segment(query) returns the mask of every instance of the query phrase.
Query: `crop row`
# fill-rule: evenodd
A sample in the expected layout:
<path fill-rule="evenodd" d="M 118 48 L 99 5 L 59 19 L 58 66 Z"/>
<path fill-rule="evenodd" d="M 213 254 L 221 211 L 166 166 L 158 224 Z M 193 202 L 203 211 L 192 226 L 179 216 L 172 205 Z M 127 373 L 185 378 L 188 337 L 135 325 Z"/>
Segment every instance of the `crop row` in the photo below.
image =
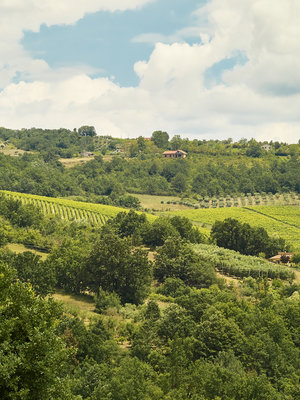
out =
<path fill-rule="evenodd" d="M 178 203 L 181 205 L 183 205 L 197 209 L 202 208 L 206 209 L 211 208 L 242 207 L 247 206 L 270 205 L 291 205 L 300 204 L 300 195 L 295 193 L 285 193 L 281 194 L 277 193 L 276 194 L 268 193 L 257 193 L 253 194 L 249 193 L 244 193 L 239 195 L 228 195 L 224 197 L 199 197 L 196 202 L 185 201 L 183 200 Z"/>
<path fill-rule="evenodd" d="M 104 210 L 104 214 L 99 207 L 99 209 L 96 208 L 93 210 L 92 204 L 86 203 L 76 202 L 64 199 L 51 198 L 34 195 L 30 195 L 22 193 L 3 191 L 0 192 L 11 198 L 20 200 L 24 204 L 31 204 L 37 207 L 42 211 L 44 215 L 55 215 L 66 221 L 70 221 L 87 222 L 96 225 L 102 225 L 110 216 L 114 216 L 118 212 L 112 212 L 108 205 Z"/>
<path fill-rule="evenodd" d="M 265 277 L 273 279 L 277 278 L 285 280 L 294 279 L 294 274 L 287 266 L 276 265 L 271 263 L 266 260 L 256 257 L 242 255 L 234 251 L 217 247 L 212 245 L 199 244 L 192 246 L 197 253 L 204 261 L 212 263 L 216 269 L 218 269 L 222 274 L 241 278 L 250 276 L 254 278 L 261 277 Z"/>

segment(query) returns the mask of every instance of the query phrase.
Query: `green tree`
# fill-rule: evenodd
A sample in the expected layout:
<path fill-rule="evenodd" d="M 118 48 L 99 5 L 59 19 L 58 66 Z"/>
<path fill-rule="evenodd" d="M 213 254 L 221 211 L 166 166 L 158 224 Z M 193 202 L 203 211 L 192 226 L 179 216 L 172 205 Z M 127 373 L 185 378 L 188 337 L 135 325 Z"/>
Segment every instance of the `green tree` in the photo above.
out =
<path fill-rule="evenodd" d="M 178 238 L 172 238 L 166 240 L 163 246 L 158 249 L 155 258 L 155 264 L 154 275 L 160 282 L 164 282 L 166 278 L 178 278 L 190 286 L 201 287 L 205 287 L 210 285 L 216 281 L 215 273 L 213 267 L 207 263 L 202 262 L 197 254 L 192 250 L 190 246 Z"/>
<path fill-rule="evenodd" d="M 152 268 L 147 258 L 147 253 L 143 250 L 133 248 L 128 240 L 122 239 L 114 233 L 108 231 L 102 234 L 100 238 L 95 244 L 88 258 L 86 266 L 86 271 L 88 275 L 88 285 L 91 290 L 97 293 L 100 287 L 105 291 L 114 292 L 120 296 L 122 303 L 131 303 L 138 304 L 142 302 L 148 294 L 152 277 Z"/>
<path fill-rule="evenodd" d="M 198 229 L 194 227 L 189 219 L 185 217 L 175 216 L 170 219 L 171 224 L 176 228 L 176 229 L 179 233 L 182 239 L 185 239 L 193 243 L 203 243 L 205 240 L 204 236 L 200 233 Z"/>
<path fill-rule="evenodd" d="M 169 136 L 167 132 L 162 131 L 158 130 L 160 131 L 154 131 L 152 134 L 151 139 L 155 144 L 158 147 L 163 149 L 167 148 L 168 144 Z"/>
<path fill-rule="evenodd" d="M 146 143 L 144 137 L 140 136 L 137 139 L 138 150 L 142 152 L 146 149 Z"/>
<path fill-rule="evenodd" d="M 256 157 L 254 158 L 260 157 L 262 156 L 264 152 L 260 144 L 258 143 L 253 139 L 248 142 L 248 147 L 246 151 L 246 155 L 249 157 Z"/>
<path fill-rule="evenodd" d="M 32 286 L 36 293 L 40 295 L 45 296 L 50 293 L 53 293 L 56 283 L 56 272 L 53 265 L 51 263 L 47 263 L 40 260 L 41 257 L 29 251 L 25 251 L 24 253 L 17 254 L 13 256 L 11 261 L 11 265 L 16 269 L 18 278 L 23 282 L 30 282 Z"/>
<path fill-rule="evenodd" d="M 151 247 L 162 246 L 168 237 L 179 237 L 179 234 L 175 227 L 173 226 L 168 218 L 164 217 L 158 217 L 147 230 L 144 230 L 143 236 L 143 240 L 145 244 Z"/>
<path fill-rule="evenodd" d="M 96 136 L 96 131 L 94 127 L 95 126 L 81 126 L 78 130 L 79 135 L 82 136 L 92 136 L 90 137 Z"/>
<path fill-rule="evenodd" d="M 67 239 L 58 247 L 53 249 L 45 262 L 46 266 L 50 265 L 56 271 L 57 286 L 67 291 L 79 294 L 83 290 L 85 289 L 86 279 L 84 267 L 86 258 L 88 253 L 87 244 L 77 240 Z"/>
<path fill-rule="evenodd" d="M 36 297 L 31 287 L 15 279 L 15 271 L 0 263 L 0 370 L 0 386 L 1 400 L 12 399 L 32 400 L 71 399 L 68 383 L 66 377 L 68 371 L 67 362 L 72 350 L 66 348 L 66 344 L 56 333 L 56 328 L 59 323 L 62 312 L 59 306 L 51 299 L 46 300 Z"/>
<path fill-rule="evenodd" d="M 180 136 L 181 135 L 174 135 L 172 139 L 170 141 L 170 145 L 172 150 L 176 150 L 181 149 L 183 141 L 182 140 Z"/>
<path fill-rule="evenodd" d="M 179 172 L 171 181 L 171 186 L 176 192 L 181 193 L 186 191 L 188 187 L 185 174 Z"/>

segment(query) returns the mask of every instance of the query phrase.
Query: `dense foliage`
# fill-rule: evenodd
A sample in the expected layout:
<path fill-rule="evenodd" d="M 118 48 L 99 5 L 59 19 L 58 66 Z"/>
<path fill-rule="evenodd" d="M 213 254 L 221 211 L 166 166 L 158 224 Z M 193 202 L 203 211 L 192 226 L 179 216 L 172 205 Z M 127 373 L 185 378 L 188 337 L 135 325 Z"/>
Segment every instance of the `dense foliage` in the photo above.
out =
<path fill-rule="evenodd" d="M 280 238 L 276 239 L 270 237 L 264 228 L 260 227 L 252 227 L 246 223 L 242 223 L 232 218 L 228 218 L 223 221 L 216 221 L 212 227 L 211 232 L 211 238 L 217 245 L 217 246 L 226 248 L 240 252 L 242 254 L 257 256 L 262 253 L 268 258 L 279 253 L 277 252 L 287 250 L 286 245 L 284 240 Z"/>
<path fill-rule="evenodd" d="M 8 190 L 51 196 L 79 195 L 88 197 L 99 196 L 98 201 L 122 205 L 128 202 L 133 207 L 132 199 L 124 198 L 118 202 L 118 198 L 127 192 L 132 193 L 165 194 L 190 194 L 204 196 L 224 196 L 235 193 L 252 193 L 261 192 L 272 193 L 290 191 L 300 192 L 300 144 L 289 145 L 277 143 L 270 145 L 272 150 L 268 152 L 262 149 L 262 144 L 253 141 L 233 143 L 229 141 L 208 141 L 180 139 L 177 135 L 169 141 L 167 132 L 155 131 L 148 142 L 141 137 L 136 140 L 125 140 L 115 139 L 105 136 L 95 136 L 93 127 L 85 126 L 73 131 L 64 129 L 56 130 L 48 130 L 34 129 L 16 131 L 0 128 L 0 137 L 3 141 L 2 147 L 13 145 L 26 151 L 23 156 L 15 157 L 0 155 L 1 166 L 0 171 L 0 188 Z M 87 151 L 95 151 L 96 157 L 87 163 L 67 169 L 58 161 L 58 157 L 73 157 Z M 165 148 L 176 149 L 181 148 L 189 153 L 187 159 L 163 159 L 162 152 Z M 102 156 L 107 152 L 114 157 L 104 162 Z M 117 147 L 119 153 L 113 153 Z"/>

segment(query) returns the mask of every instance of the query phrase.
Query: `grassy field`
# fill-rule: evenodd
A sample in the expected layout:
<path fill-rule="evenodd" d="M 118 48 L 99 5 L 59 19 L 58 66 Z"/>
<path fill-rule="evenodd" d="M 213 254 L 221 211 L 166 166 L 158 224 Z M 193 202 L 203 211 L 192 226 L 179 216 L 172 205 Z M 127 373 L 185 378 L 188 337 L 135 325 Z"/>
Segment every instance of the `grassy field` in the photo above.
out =
<path fill-rule="evenodd" d="M 178 204 L 181 200 L 180 197 L 172 196 L 161 196 L 142 194 L 132 194 L 140 200 L 141 204 L 141 206 L 145 209 L 161 211 L 168 211 L 185 210 L 189 208 L 187 206 Z M 172 204 L 175 203 L 177 204 Z"/>
<path fill-rule="evenodd" d="M 32 153 L 34 152 L 26 151 L 17 148 L 11 144 L 8 144 L 0 143 L 0 152 L 4 154 L 4 155 L 8 155 L 14 157 L 21 155 L 22 155 L 25 153 Z"/>
<path fill-rule="evenodd" d="M 22 244 L 11 243 L 4 246 L 15 253 L 22 253 L 26 251 L 30 251 L 35 254 L 41 256 L 41 259 L 44 260 L 47 258 L 47 253 L 45 253 L 32 249 L 30 249 L 26 247 Z"/>
<path fill-rule="evenodd" d="M 95 302 L 91 296 L 66 294 L 62 291 L 58 291 L 52 296 L 55 300 L 62 303 L 64 307 L 67 312 L 75 313 L 83 320 L 88 324 L 91 319 L 100 318 L 100 315 L 94 312 L 95 306 Z"/>
<path fill-rule="evenodd" d="M 248 223 L 252 226 L 262 227 L 266 229 L 269 234 L 274 237 L 283 237 L 286 241 L 292 245 L 295 250 L 300 251 L 300 206 L 256 206 L 258 207 L 244 208 L 237 207 L 233 208 L 225 208 L 189 210 L 169 212 L 163 214 L 171 216 L 178 215 L 183 216 L 188 218 L 196 225 L 200 226 L 208 235 L 212 226 L 216 220 L 223 220 L 227 218 L 234 218 L 243 223 Z"/>
<path fill-rule="evenodd" d="M 59 160 L 64 167 L 67 168 L 71 168 L 79 164 L 80 165 L 94 159 L 93 155 L 92 157 L 84 157 L 66 158 L 60 158 Z"/>

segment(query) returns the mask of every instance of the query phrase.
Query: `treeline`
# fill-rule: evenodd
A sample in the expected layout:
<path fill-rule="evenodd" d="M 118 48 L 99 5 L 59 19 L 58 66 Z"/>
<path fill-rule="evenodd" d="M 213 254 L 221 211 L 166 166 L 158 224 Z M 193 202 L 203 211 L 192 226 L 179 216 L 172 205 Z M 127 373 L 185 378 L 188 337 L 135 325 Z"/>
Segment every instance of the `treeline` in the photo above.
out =
<path fill-rule="evenodd" d="M 300 152 L 300 144 L 289 144 L 282 142 L 274 141 L 266 142 L 259 142 L 254 139 L 248 140 L 244 138 L 234 143 L 231 138 L 224 140 L 189 139 L 183 138 L 179 135 L 174 135 L 171 139 L 167 132 L 161 131 L 154 131 L 150 137 L 145 139 L 142 135 L 136 139 L 120 139 L 98 133 L 93 126 L 83 126 L 71 130 L 63 128 L 57 129 L 45 129 L 35 128 L 16 130 L 0 127 L 0 140 L 5 144 L 10 143 L 14 145 L 18 148 L 27 151 L 38 151 L 44 155 L 49 157 L 56 155 L 69 158 L 79 154 L 83 151 L 97 151 L 103 154 L 115 151 L 117 148 L 122 149 L 121 153 L 129 157 L 146 156 L 162 150 L 176 150 L 181 149 L 189 153 L 214 156 L 219 155 L 231 156 L 244 155 L 248 157 L 260 158 L 268 155 L 283 156 L 299 156 Z"/>
<path fill-rule="evenodd" d="M 136 199 L 119 199 L 126 197 L 126 193 L 173 194 L 184 196 L 222 196 L 245 193 L 256 193 L 263 192 L 268 193 L 287 192 L 291 191 L 300 193 L 300 161 L 296 157 L 284 161 L 276 160 L 253 161 L 249 163 L 243 159 L 234 159 L 226 162 L 220 157 L 214 160 L 189 157 L 182 160 L 175 160 L 163 159 L 159 156 L 148 159 L 124 159 L 116 155 L 111 161 L 104 162 L 101 155 L 83 165 L 78 165 L 70 169 L 65 169 L 57 159 L 46 161 L 37 154 L 27 154 L 17 157 L 6 156 L 0 153 L 0 185 L 1 189 L 55 197 L 60 196 L 82 196 L 96 202 L 103 202 L 118 205 L 129 203 L 130 208 Z"/>

